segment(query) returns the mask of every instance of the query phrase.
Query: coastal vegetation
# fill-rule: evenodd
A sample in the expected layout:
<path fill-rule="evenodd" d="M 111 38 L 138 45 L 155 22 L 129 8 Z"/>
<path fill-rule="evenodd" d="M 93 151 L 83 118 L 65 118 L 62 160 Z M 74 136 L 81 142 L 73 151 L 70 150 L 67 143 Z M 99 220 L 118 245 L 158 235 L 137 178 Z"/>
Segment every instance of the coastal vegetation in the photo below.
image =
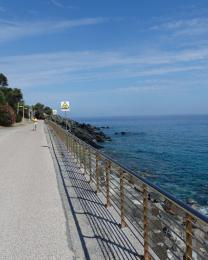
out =
<path fill-rule="evenodd" d="M 90 145 L 96 148 L 102 148 L 101 143 L 112 140 L 108 137 L 102 132 L 101 128 L 93 126 L 89 124 L 80 123 L 76 121 L 69 119 L 65 119 L 60 116 L 52 116 L 52 110 L 49 106 L 45 106 L 45 105 L 39 102 L 34 105 L 30 106 L 25 104 L 22 93 L 21 89 L 17 88 L 13 88 L 9 87 L 8 80 L 4 74 L 0 73 L 0 126 L 12 126 L 14 123 L 21 122 L 24 114 L 24 118 L 29 118 L 33 116 L 40 120 L 50 117 L 53 121 L 65 128 L 67 125 L 67 130 L 74 134 L 76 136 Z"/>
<path fill-rule="evenodd" d="M 0 73 L 0 86 L 3 87 L 8 86 L 8 81 L 6 76 L 2 73 Z"/>
<path fill-rule="evenodd" d="M 13 88 L 9 86 L 7 77 L 4 74 L 0 73 L 0 125 L 3 126 L 10 126 L 17 122 L 21 122 L 23 117 L 28 118 L 32 116 L 32 115 L 38 118 L 39 119 L 44 119 L 47 115 L 51 115 L 52 114 L 52 110 L 51 108 L 40 103 L 36 103 L 35 105 L 31 106 L 25 104 L 22 91 L 18 88 Z"/>
<path fill-rule="evenodd" d="M 30 106 L 25 104 L 22 93 L 21 89 L 17 88 L 13 88 L 9 87 L 7 78 L 4 74 L 0 73 L 0 126 L 12 126 L 14 123 L 22 121 L 23 116 L 26 118 L 33 116 L 40 120 L 50 117 L 53 121 L 57 123 L 64 128 L 67 126 L 67 130 L 74 134 L 76 136 L 90 145 L 96 148 L 102 148 L 101 142 L 102 143 L 106 141 L 111 141 L 111 138 L 104 134 L 101 128 L 88 124 L 82 123 L 69 119 L 65 119 L 60 116 L 52 116 L 52 110 L 49 106 L 45 106 L 45 105 L 39 102 L 34 105 Z"/>
<path fill-rule="evenodd" d="M 20 115 L 17 115 L 18 105 L 21 102 L 23 102 L 23 95 L 20 89 L 18 88 L 14 88 L 8 87 L 8 81 L 7 77 L 3 74 L 1 72 L 0 77 L 0 125 L 5 126 L 10 126 L 16 122 L 21 120 Z"/>
<path fill-rule="evenodd" d="M 32 106 L 32 108 L 34 115 L 37 119 L 43 120 L 44 119 L 48 116 L 51 116 L 52 114 L 52 109 L 50 107 L 43 105 L 45 104 L 40 103 L 36 103 L 36 104 Z"/>

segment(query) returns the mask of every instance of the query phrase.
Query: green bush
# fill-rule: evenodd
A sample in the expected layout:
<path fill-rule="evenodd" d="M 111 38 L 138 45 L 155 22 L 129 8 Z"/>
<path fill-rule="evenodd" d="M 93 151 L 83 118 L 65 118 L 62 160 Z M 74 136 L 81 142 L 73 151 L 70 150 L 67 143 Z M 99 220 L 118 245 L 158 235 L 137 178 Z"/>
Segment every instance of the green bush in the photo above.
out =
<path fill-rule="evenodd" d="M 16 116 L 16 122 L 18 123 L 22 121 L 22 116 L 19 112 Z"/>
<path fill-rule="evenodd" d="M 0 104 L 5 104 L 6 100 L 6 99 L 3 92 L 2 92 L 0 88 Z"/>
<path fill-rule="evenodd" d="M 0 105 L 0 125 L 5 126 L 10 126 L 15 123 L 16 119 L 15 113 L 13 109 L 7 104 L 3 105 Z"/>
<path fill-rule="evenodd" d="M 40 120 L 46 119 L 45 118 L 44 113 L 41 111 L 36 111 L 35 113 L 35 117 Z"/>

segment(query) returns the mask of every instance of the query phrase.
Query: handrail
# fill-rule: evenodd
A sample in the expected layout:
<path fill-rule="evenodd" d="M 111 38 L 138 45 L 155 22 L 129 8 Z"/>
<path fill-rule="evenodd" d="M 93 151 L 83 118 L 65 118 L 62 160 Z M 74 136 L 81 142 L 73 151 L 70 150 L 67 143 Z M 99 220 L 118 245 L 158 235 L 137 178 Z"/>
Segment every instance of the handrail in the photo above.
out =
<path fill-rule="evenodd" d="M 90 177 L 90 181 L 94 182 L 96 187 L 96 192 L 103 192 L 106 199 L 106 207 L 112 205 L 117 207 L 121 219 L 120 226 L 123 227 L 133 225 L 138 230 L 143 241 L 144 249 L 144 255 L 145 259 L 171 259 L 208 259 L 208 218 L 196 210 L 190 207 L 162 189 L 158 187 L 142 177 L 137 175 L 131 170 L 111 158 L 62 128 L 62 127 L 51 121 L 46 121 L 66 145 L 68 149 L 77 160 L 80 166 L 84 168 L 84 172 Z M 128 202 L 131 202 L 131 206 L 130 207 Z M 143 227 L 141 230 L 141 224 Z"/>

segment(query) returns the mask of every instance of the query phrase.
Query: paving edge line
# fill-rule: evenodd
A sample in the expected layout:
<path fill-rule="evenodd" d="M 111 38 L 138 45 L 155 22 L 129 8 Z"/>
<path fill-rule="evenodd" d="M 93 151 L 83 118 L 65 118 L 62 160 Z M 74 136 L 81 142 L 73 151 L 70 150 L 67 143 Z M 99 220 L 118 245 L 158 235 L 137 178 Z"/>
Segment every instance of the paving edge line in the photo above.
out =
<path fill-rule="evenodd" d="M 46 135 L 46 139 L 48 144 L 48 146 L 53 163 L 56 174 L 57 184 L 60 198 L 62 205 L 63 210 L 65 218 L 66 233 L 68 248 L 72 251 L 74 255 L 72 259 L 70 260 L 76 260 L 80 259 L 80 258 L 76 256 L 76 250 L 73 246 L 73 240 L 71 236 L 70 229 L 70 220 L 71 220 L 69 215 L 70 211 L 70 206 L 69 208 L 68 202 L 66 198 L 66 194 L 63 182 L 61 175 L 60 165 L 56 154 L 53 141 L 53 137 L 49 130 L 48 126 L 44 125 L 44 131 Z"/>

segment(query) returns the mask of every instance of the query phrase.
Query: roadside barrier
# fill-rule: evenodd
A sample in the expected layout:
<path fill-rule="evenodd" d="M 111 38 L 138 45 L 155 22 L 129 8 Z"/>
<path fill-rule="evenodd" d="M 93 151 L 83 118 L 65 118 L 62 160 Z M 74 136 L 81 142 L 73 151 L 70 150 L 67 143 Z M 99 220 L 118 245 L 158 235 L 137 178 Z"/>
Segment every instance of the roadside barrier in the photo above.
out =
<path fill-rule="evenodd" d="M 119 224 L 121 228 L 129 228 L 136 237 L 140 240 L 144 250 L 144 260 L 155 259 L 184 259 L 188 260 L 195 259 L 208 259 L 208 218 L 179 200 L 142 177 L 123 166 L 98 150 L 94 148 L 53 122 L 49 120 L 45 122 L 52 128 L 55 133 L 65 144 L 67 149 L 72 155 L 80 166 L 84 169 L 84 173 L 95 188 L 96 193 L 102 192 L 105 198 L 105 207 L 114 207 L 120 217 L 120 222 Z"/>

